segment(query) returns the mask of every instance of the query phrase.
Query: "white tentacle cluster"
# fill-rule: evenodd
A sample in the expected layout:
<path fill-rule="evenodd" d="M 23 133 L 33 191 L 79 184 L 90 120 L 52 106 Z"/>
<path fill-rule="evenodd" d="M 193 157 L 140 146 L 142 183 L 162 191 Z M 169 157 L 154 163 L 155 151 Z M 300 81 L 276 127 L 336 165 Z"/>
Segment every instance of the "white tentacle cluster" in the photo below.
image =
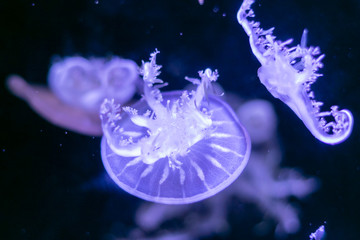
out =
<path fill-rule="evenodd" d="M 144 94 L 143 98 L 150 109 L 141 115 L 138 112 L 136 108 L 126 107 L 122 108 L 111 100 L 106 99 L 102 105 L 100 115 L 102 122 L 104 133 L 110 147 L 116 154 L 126 157 L 136 157 L 134 161 L 143 161 L 144 163 L 151 164 L 164 157 L 169 157 L 171 166 L 175 167 L 181 163 L 176 160 L 177 155 L 184 156 L 190 147 L 205 137 L 211 132 L 212 126 L 211 114 L 205 109 L 199 109 L 201 103 L 206 95 L 207 89 L 212 81 L 217 81 L 217 73 L 208 69 L 199 72 L 201 79 L 187 79 L 198 86 L 196 90 L 191 92 L 184 91 L 176 101 L 171 101 L 163 102 L 163 97 L 159 89 L 168 84 L 157 78 L 160 73 L 161 66 L 156 64 L 156 56 L 160 51 L 156 51 L 150 55 L 150 62 L 143 62 L 140 73 L 143 77 L 144 83 Z M 122 128 L 118 123 L 122 118 L 121 109 L 130 116 L 130 120 L 135 127 L 131 130 Z M 143 132 L 143 127 L 148 130 Z M 133 130 L 134 129 L 139 129 L 139 131 Z M 143 136 L 144 132 L 148 133 Z"/>

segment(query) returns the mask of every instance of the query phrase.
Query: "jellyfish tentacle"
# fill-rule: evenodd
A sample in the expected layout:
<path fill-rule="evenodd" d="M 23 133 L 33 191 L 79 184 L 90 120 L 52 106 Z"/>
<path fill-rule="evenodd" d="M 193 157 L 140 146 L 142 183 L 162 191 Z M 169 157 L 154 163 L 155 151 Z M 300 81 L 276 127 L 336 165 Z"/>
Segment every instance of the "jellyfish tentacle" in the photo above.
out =
<path fill-rule="evenodd" d="M 303 120 L 304 123 L 309 130 L 316 138 L 325 143 L 330 144 L 337 144 L 342 142 L 346 140 L 350 135 L 352 131 L 353 125 L 353 116 L 351 112 L 346 109 L 338 110 L 338 106 L 332 106 L 331 111 L 323 112 L 317 112 L 312 115 L 309 114 L 309 112 L 314 111 L 315 107 L 312 109 L 308 109 L 308 106 L 302 105 L 301 108 L 298 103 L 297 111 L 299 112 L 299 118 Z M 326 121 L 325 118 L 329 117 L 333 119 L 333 121 Z"/>
<path fill-rule="evenodd" d="M 289 47 L 293 40 L 292 39 L 282 42 L 276 39 L 273 33 L 274 27 L 268 30 L 264 30 L 260 27 L 260 23 L 252 20 L 255 16 L 251 6 L 255 1 L 253 0 L 244 0 L 237 14 L 238 21 L 248 36 L 252 52 L 262 65 L 258 71 L 258 76 L 261 82 L 274 97 L 279 99 L 289 106 L 302 121 L 312 134 L 321 141 L 328 144 L 337 144 L 342 142 L 350 136 L 353 126 L 353 117 L 350 111 L 346 109 L 340 110 L 335 106 L 331 107 L 331 111 L 327 112 L 321 112 L 320 109 L 322 103 L 315 100 L 315 96 L 310 87 L 322 74 L 318 73 L 319 69 L 323 67 L 322 59 L 326 56 L 320 52 L 319 47 L 307 47 L 307 29 L 304 30 L 299 44 L 293 47 Z M 333 121 L 327 119 L 333 117 Z"/>
<path fill-rule="evenodd" d="M 122 133 L 124 133 L 124 129 L 120 127 L 117 123 L 121 120 L 120 110 L 120 104 L 115 104 L 114 99 L 108 100 L 110 99 L 105 99 L 100 109 L 100 117 L 102 124 L 103 132 L 107 139 L 109 145 L 114 152 L 119 155 L 129 157 L 135 157 L 140 156 L 141 152 L 141 146 L 139 142 L 135 143 L 132 141 L 132 137 L 127 137 Z"/>
<path fill-rule="evenodd" d="M 254 0 L 244 0 L 244 1 L 239 10 L 237 16 L 238 21 L 243 28 L 246 33 L 249 37 L 249 40 L 253 53 L 258 60 L 263 65 L 266 61 L 264 54 L 266 50 L 267 39 L 260 36 L 267 36 L 267 35 L 271 36 L 274 28 L 268 29 L 270 30 L 265 31 L 259 27 L 261 23 L 253 21 L 248 21 L 248 18 L 252 18 L 255 17 L 255 12 L 251 9 L 251 5 L 256 1 Z"/>
<path fill-rule="evenodd" d="M 149 62 L 143 62 L 142 66 L 140 70 L 140 74 L 143 75 L 144 85 L 144 96 L 147 102 L 151 109 L 152 109 L 158 114 L 160 114 L 166 111 L 165 107 L 161 104 L 160 104 L 163 100 L 162 95 L 159 89 L 155 84 L 159 84 L 161 88 L 162 85 L 163 87 L 164 82 L 156 77 L 160 75 L 160 70 L 162 66 L 156 64 L 156 55 L 161 52 L 156 49 L 150 56 Z"/>

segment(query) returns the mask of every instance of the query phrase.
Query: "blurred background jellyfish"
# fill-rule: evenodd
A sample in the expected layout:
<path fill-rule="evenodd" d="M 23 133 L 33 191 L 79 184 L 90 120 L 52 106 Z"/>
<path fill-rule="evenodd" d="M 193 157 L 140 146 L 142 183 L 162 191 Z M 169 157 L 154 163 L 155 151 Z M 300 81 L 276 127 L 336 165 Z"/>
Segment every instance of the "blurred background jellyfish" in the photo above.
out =
<path fill-rule="evenodd" d="M 289 47 L 293 40 L 293 38 L 281 43 L 273 34 L 274 27 L 267 30 L 260 28 L 260 23 L 252 20 L 255 15 L 251 6 L 256 0 L 244 0 L 238 12 L 238 22 L 241 24 L 249 38 L 251 50 L 262 66 L 258 69 L 258 76 L 261 82 L 275 98 L 279 99 L 289 106 L 302 121 L 312 134 L 321 141 L 328 144 L 337 144 L 343 142 L 350 136 L 353 126 L 353 117 L 351 112 L 347 109 L 339 110 L 337 106 L 332 106 L 330 111 L 321 112 L 320 108 L 324 103 L 315 100 L 314 92 L 310 88 L 313 83 L 315 83 L 318 77 L 323 76 L 317 71 L 324 66 L 321 61 L 325 55 L 321 53 L 319 47 L 307 47 L 307 30 L 305 29 L 302 36 L 300 45 Z"/>
<path fill-rule="evenodd" d="M 141 71 L 144 81 L 144 95 L 142 99 L 131 107 L 122 107 L 111 100 L 106 99 L 102 105 L 100 113 L 104 135 L 101 146 L 102 158 L 105 167 L 110 176 L 121 188 L 134 195 L 143 199 L 155 202 L 170 204 L 182 204 L 196 202 L 212 196 L 227 187 L 241 174 L 247 163 L 250 153 L 250 140 L 246 131 L 239 122 L 232 109 L 219 98 L 208 94 L 212 83 L 218 79 L 218 73 L 209 69 L 198 72 L 201 79 L 185 78 L 197 86 L 196 91 L 176 91 L 161 93 L 159 89 L 168 84 L 157 78 L 160 73 L 161 66 L 156 64 L 157 51 L 151 54 L 150 62 L 144 62 Z"/>
<path fill-rule="evenodd" d="M 85 110 L 91 112 L 99 113 L 100 106 L 105 98 L 113 99 L 117 103 L 123 104 L 131 100 L 136 90 L 136 81 L 138 77 L 138 67 L 134 61 L 117 57 L 113 57 L 109 60 L 98 58 L 94 58 L 86 59 L 82 57 L 68 57 L 53 64 L 50 69 L 48 79 L 50 88 L 58 98 L 68 104 Z"/>
<path fill-rule="evenodd" d="M 281 152 L 279 148 L 276 135 L 277 119 L 275 112 L 272 106 L 269 102 L 262 100 L 251 100 L 240 106 L 237 112 L 239 117 L 249 131 L 251 138 L 258 148 L 252 155 L 247 170 L 237 184 L 239 193 L 242 199 L 256 204 L 269 217 L 278 221 L 274 234 L 280 237 L 284 235 L 296 233 L 300 228 L 300 222 L 297 209 L 288 200 L 294 197 L 300 199 L 304 198 L 319 188 L 319 180 L 313 177 L 307 178 L 303 176 L 298 170 L 287 168 L 280 168 L 281 158 Z M 269 224 L 264 224 L 265 221 L 255 227 L 259 234 L 266 232 L 266 226 Z"/>
<path fill-rule="evenodd" d="M 74 57 L 67 57 L 63 59 L 56 59 L 49 70 L 48 77 L 48 82 L 50 89 L 42 86 L 36 86 L 29 84 L 22 78 L 16 75 L 8 76 L 7 83 L 8 88 L 13 94 L 26 101 L 34 111 L 55 125 L 84 134 L 89 135 L 98 136 L 102 135 L 101 125 L 99 117 L 99 113 L 100 105 L 105 97 L 113 98 L 115 102 L 123 104 L 131 100 L 136 91 L 136 85 L 138 78 L 138 67 L 135 62 L 117 57 L 112 57 L 111 59 L 97 58 L 92 58 L 88 59 L 78 56 Z"/>
<path fill-rule="evenodd" d="M 244 124 L 251 137 L 252 143 L 257 144 L 266 143 L 270 143 L 273 138 L 274 138 L 277 124 L 277 117 L 275 112 L 270 102 L 263 100 L 257 99 L 259 100 L 254 100 L 248 101 L 237 108 L 237 114 L 241 122 L 244 122 Z"/>

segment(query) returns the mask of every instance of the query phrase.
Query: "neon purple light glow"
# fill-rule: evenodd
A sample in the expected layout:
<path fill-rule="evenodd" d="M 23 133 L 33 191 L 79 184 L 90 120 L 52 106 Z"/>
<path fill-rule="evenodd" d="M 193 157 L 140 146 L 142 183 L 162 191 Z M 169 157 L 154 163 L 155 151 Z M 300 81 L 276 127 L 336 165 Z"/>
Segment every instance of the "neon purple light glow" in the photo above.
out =
<path fill-rule="evenodd" d="M 238 21 L 242 26 L 249 37 L 250 45 L 253 53 L 262 66 L 258 69 L 258 76 L 260 80 L 274 97 L 279 99 L 289 106 L 302 121 L 312 134 L 321 141 L 328 144 L 337 144 L 342 142 L 350 136 L 353 126 L 353 117 L 350 111 L 346 109 L 338 110 L 338 106 L 332 106 L 330 111 L 320 112 L 320 107 L 324 104 L 315 100 L 314 92 L 310 89 L 311 84 L 315 83 L 318 77 L 323 76 L 317 72 L 323 65 L 321 62 L 324 56 L 318 47 L 306 47 L 307 37 L 307 29 L 304 30 L 300 45 L 288 48 L 288 45 L 292 43 L 292 39 L 282 42 L 273 35 L 274 28 L 266 30 L 260 28 L 260 23 L 251 20 L 255 15 L 251 7 L 255 0 L 244 0 L 237 14 Z M 328 121 L 330 117 L 334 121 Z"/>
<path fill-rule="evenodd" d="M 217 97 L 208 95 L 208 91 L 211 87 L 211 83 L 216 81 L 218 77 L 217 71 L 208 69 L 199 72 L 201 79 L 185 78 L 197 86 L 196 91 L 178 91 L 161 93 L 159 89 L 168 84 L 157 78 L 160 73 L 161 66 L 156 64 L 157 51 L 152 54 L 149 62 L 144 62 L 141 71 L 144 82 L 144 98 L 131 107 L 121 107 L 112 100 L 105 99 L 100 111 L 104 136 L 102 140 L 102 159 L 108 173 L 119 186 L 128 192 L 136 196 L 150 201 L 169 204 L 182 204 L 194 202 L 207 198 L 221 191 L 234 181 L 242 172 L 247 163 L 250 153 L 250 140 L 246 131 L 238 121 L 232 109 L 225 103 Z"/>

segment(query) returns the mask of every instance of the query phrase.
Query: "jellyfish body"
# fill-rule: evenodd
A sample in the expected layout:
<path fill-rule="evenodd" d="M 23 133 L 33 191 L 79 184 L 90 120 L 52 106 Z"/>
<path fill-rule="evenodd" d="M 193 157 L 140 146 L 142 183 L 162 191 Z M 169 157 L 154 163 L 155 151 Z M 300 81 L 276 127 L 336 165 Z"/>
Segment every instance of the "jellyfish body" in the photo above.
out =
<path fill-rule="evenodd" d="M 338 144 L 345 140 L 350 136 L 353 126 L 353 117 L 350 111 L 346 109 L 339 110 L 337 106 L 332 106 L 330 111 L 321 112 L 320 108 L 324 103 L 315 100 L 314 92 L 311 91 L 310 86 L 322 75 L 317 72 L 323 66 L 321 62 L 324 56 L 318 47 L 306 47 L 307 35 L 307 31 L 305 28 L 300 44 L 294 47 L 287 47 L 293 42 L 292 38 L 284 42 L 277 40 L 273 33 L 274 28 L 266 30 L 260 28 L 260 23 L 251 20 L 255 15 L 251 7 L 255 0 L 244 0 L 238 12 L 238 21 L 242 26 L 249 37 L 250 45 L 253 53 L 262 65 L 258 71 L 259 78 L 262 83 L 274 97 L 279 99 L 289 106 L 302 121 L 312 134 L 321 141 L 328 144 Z"/>
<path fill-rule="evenodd" d="M 104 135 L 102 141 L 102 160 L 107 171 L 112 178 L 121 188 L 134 195 L 143 199 L 155 202 L 170 204 L 181 204 L 199 201 L 215 194 L 228 186 L 240 175 L 246 165 L 250 152 L 250 140 L 246 131 L 239 122 L 234 113 L 228 105 L 217 97 L 207 95 L 207 90 L 218 77 L 217 73 L 208 69 L 199 72 L 201 79 L 187 79 L 197 86 L 196 91 L 186 92 L 177 91 L 161 93 L 159 88 L 167 84 L 158 78 L 160 67 L 155 63 L 157 51 L 151 55 L 150 61 L 143 63 L 141 71 L 144 81 L 144 97 L 132 107 L 126 107 L 122 108 L 112 100 L 105 100 L 101 107 L 100 114 Z"/>
<path fill-rule="evenodd" d="M 117 57 L 113 57 L 110 61 L 100 58 L 87 59 L 82 57 L 68 57 L 63 60 L 56 62 L 52 65 L 49 71 L 48 79 L 50 87 L 57 97 L 69 105 L 83 109 L 90 112 L 98 112 L 101 104 L 104 98 L 113 98 L 117 102 L 123 104 L 130 100 L 135 93 L 136 89 L 135 82 L 138 78 L 138 68 L 135 62 Z"/>

